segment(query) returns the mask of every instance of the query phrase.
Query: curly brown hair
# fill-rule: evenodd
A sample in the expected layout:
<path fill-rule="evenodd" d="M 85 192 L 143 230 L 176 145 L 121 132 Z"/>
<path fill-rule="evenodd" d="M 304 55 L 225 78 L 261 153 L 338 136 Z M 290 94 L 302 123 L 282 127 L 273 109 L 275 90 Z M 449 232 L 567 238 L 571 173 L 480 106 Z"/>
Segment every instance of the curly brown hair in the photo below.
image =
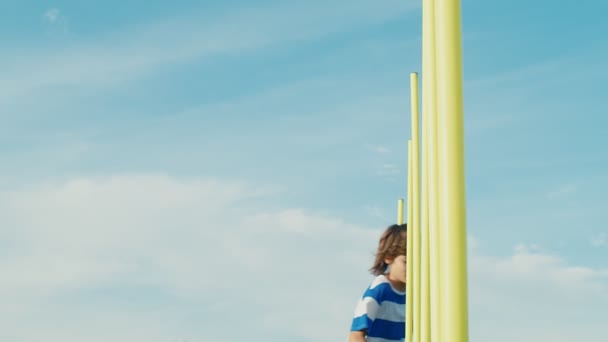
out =
<path fill-rule="evenodd" d="M 386 264 L 385 259 L 393 259 L 401 255 L 407 255 L 407 224 L 399 225 L 395 224 L 388 227 L 381 236 L 379 240 L 378 246 L 373 265 L 369 270 L 373 275 L 380 275 L 386 272 L 388 265 Z"/>

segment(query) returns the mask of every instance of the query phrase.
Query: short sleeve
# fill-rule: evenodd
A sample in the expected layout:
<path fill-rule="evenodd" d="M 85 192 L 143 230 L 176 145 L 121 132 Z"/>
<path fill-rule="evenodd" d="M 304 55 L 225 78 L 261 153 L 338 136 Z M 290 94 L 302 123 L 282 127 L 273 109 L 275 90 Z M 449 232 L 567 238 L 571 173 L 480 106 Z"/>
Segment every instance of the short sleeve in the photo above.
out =
<path fill-rule="evenodd" d="M 372 289 L 368 288 L 358 302 L 354 312 L 354 316 L 351 327 L 351 331 L 358 331 L 366 329 L 369 330 L 375 319 L 382 302 L 382 291 L 381 287 L 376 287 Z"/>

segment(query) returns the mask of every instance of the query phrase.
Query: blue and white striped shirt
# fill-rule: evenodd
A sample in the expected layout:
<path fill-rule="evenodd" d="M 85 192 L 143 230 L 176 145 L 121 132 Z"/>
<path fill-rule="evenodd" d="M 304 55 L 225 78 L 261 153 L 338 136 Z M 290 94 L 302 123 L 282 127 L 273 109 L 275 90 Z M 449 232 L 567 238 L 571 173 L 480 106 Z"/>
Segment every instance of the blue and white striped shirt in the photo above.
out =
<path fill-rule="evenodd" d="M 405 338 L 405 292 L 400 292 L 393 288 L 385 275 L 378 275 L 372 282 L 364 293 L 356 307 L 352 324 L 351 331 L 359 331 L 367 328 L 367 342 L 389 342 L 397 341 L 402 342 Z"/>

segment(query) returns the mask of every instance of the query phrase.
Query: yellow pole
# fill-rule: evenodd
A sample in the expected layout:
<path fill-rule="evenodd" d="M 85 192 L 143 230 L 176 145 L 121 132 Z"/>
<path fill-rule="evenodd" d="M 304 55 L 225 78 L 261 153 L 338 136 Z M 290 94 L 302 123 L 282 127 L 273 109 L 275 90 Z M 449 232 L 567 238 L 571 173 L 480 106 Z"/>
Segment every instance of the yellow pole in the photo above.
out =
<path fill-rule="evenodd" d="M 421 264 L 421 242 L 420 207 L 420 183 L 419 150 L 418 123 L 419 111 L 417 74 L 413 72 L 410 76 L 412 128 L 411 126 L 412 136 L 412 163 L 413 167 L 412 171 L 413 181 L 412 186 L 413 192 L 412 199 L 413 203 L 412 208 L 413 212 L 412 221 L 414 245 L 414 253 L 413 257 L 414 267 L 414 281 L 413 290 L 414 302 L 413 325 L 414 342 L 420 342 L 421 314 L 421 277 L 422 273 Z"/>
<path fill-rule="evenodd" d="M 466 234 L 466 210 L 464 152 L 463 101 L 462 78 L 461 16 L 459 0 L 438 0 L 436 9 L 437 35 L 437 71 L 438 81 L 437 85 L 438 105 L 438 155 L 440 159 L 439 182 L 441 207 L 440 226 L 447 242 L 442 258 L 446 265 L 442 281 L 445 287 L 442 294 L 443 308 L 443 337 L 449 337 L 449 342 L 468 342 L 468 306 L 467 277 Z"/>
<path fill-rule="evenodd" d="M 408 183 L 407 190 L 408 188 L 407 201 L 408 205 L 407 216 L 408 232 L 406 258 L 407 262 L 406 267 L 407 267 L 406 276 L 406 328 L 405 333 L 406 337 L 405 342 L 413 342 L 412 337 L 413 302 L 413 267 L 414 263 L 412 258 L 413 254 L 413 226 L 411 225 L 413 213 L 412 206 L 413 206 L 413 202 L 412 198 L 413 194 L 412 184 L 413 180 L 412 171 L 413 167 L 412 162 L 412 143 L 410 139 L 408 142 Z"/>
<path fill-rule="evenodd" d="M 401 225 L 405 222 L 403 222 L 404 210 L 404 199 L 399 199 L 398 202 L 398 224 Z"/>
<path fill-rule="evenodd" d="M 429 197 L 429 184 L 428 137 L 428 124 L 425 119 L 427 112 L 423 118 L 423 137 L 424 141 L 423 146 L 422 179 L 422 191 L 420 231 L 421 231 L 420 240 L 420 255 L 418 261 L 420 264 L 420 305 L 420 325 L 419 332 L 420 342 L 430 342 L 430 314 L 429 310 L 430 306 L 429 279 Z"/>
<path fill-rule="evenodd" d="M 430 195 L 429 202 L 430 256 L 431 282 L 430 281 L 431 301 L 431 333 L 434 342 L 439 342 L 443 341 L 442 334 L 442 324 L 441 315 L 442 309 L 441 302 L 442 284 L 441 280 L 444 274 L 444 270 L 441 256 L 444 250 L 441 241 L 442 236 L 439 217 L 440 213 L 439 201 L 440 191 L 438 184 L 438 170 L 441 166 L 438 159 L 437 152 L 437 123 L 436 102 L 431 100 L 431 105 L 432 109 L 429 115 L 429 191 Z M 436 91 L 432 93 L 436 96 Z"/>
<path fill-rule="evenodd" d="M 429 215 L 423 219 L 428 231 L 429 261 L 429 297 L 427 302 L 422 302 L 430 309 L 425 315 L 431 323 L 422 330 L 423 334 L 428 332 L 429 337 L 425 337 L 423 341 L 441 342 L 440 297 L 440 291 L 439 287 L 441 274 L 438 262 L 441 260 L 439 254 L 441 250 L 438 241 L 439 237 L 438 233 L 437 180 L 436 119 L 436 47 L 436 29 L 435 12 L 436 0 L 423 0 L 423 15 L 422 19 L 423 31 L 422 63 L 423 73 L 423 90 L 422 95 L 423 109 L 424 151 L 424 158 L 425 176 L 429 178 L 423 182 L 425 196 L 422 201 L 426 207 L 423 215 Z"/>

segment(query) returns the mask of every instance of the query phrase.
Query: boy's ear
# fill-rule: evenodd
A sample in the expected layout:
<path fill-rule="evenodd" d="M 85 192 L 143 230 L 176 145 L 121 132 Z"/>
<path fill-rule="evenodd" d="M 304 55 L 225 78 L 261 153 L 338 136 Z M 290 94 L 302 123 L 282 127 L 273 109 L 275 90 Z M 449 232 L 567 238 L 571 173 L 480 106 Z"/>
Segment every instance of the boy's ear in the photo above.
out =
<path fill-rule="evenodd" d="M 387 264 L 391 264 L 394 260 L 394 258 L 386 257 L 388 258 L 385 258 L 384 262 Z"/>

